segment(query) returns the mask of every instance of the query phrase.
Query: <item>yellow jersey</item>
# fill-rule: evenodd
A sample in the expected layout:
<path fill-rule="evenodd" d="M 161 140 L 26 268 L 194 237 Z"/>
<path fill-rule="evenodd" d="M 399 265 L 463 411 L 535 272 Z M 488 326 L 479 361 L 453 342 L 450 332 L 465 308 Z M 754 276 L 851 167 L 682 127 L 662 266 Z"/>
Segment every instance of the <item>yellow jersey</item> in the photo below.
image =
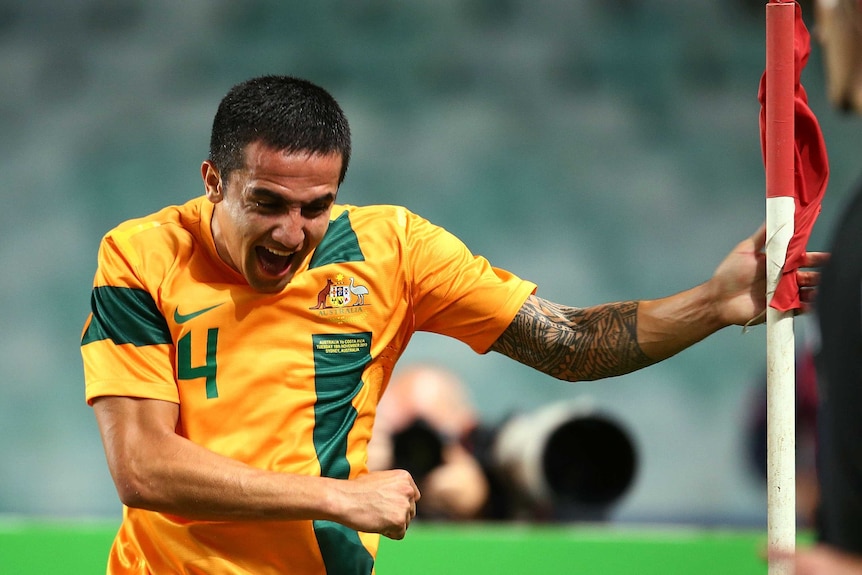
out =
<path fill-rule="evenodd" d="M 106 395 L 166 400 L 180 405 L 179 434 L 215 452 L 265 470 L 347 479 L 366 473 L 366 454 L 376 408 L 397 361 L 415 331 L 434 332 L 459 339 L 481 354 L 487 351 L 536 287 L 472 254 L 454 235 L 401 207 L 334 205 L 325 237 L 280 294 L 258 293 L 217 255 L 211 229 L 213 205 L 202 196 L 179 206 L 170 206 L 148 217 L 127 221 L 108 233 L 101 242 L 89 316 L 83 330 L 82 349 L 87 401 Z M 330 521 L 197 521 L 137 508 L 124 508 L 123 520 L 110 554 L 108 573 L 307 574 L 372 574 L 379 535 L 360 533 Z"/>

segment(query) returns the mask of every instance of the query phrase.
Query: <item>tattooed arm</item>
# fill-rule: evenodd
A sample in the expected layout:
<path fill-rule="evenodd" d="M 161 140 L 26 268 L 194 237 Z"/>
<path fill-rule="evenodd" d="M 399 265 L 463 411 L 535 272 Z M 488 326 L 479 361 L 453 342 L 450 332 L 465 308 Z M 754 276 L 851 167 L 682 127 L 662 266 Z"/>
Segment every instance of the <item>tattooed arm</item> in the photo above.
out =
<path fill-rule="evenodd" d="M 691 289 L 662 299 L 613 303 L 584 308 L 576 308 L 556 304 L 531 295 L 491 349 L 557 378 L 570 381 L 596 379 L 628 373 L 662 360 L 675 354 L 725 326 L 761 322 L 765 314 L 765 225 L 754 234 L 738 244 L 721 263 L 708 281 Z M 796 273 L 805 311 L 813 295 L 812 289 L 819 281 L 819 272 L 801 271 Z M 813 252 L 807 254 L 803 266 L 818 267 L 826 261 L 828 254 Z"/>
<path fill-rule="evenodd" d="M 559 379 L 570 381 L 592 380 L 624 374 L 643 368 L 678 352 L 716 330 L 719 326 L 704 315 L 700 299 L 704 286 L 661 300 L 639 302 L 633 301 L 606 304 L 587 308 L 576 308 L 559 305 L 535 296 L 530 296 L 509 326 L 493 345 L 491 349 Z"/>
<path fill-rule="evenodd" d="M 653 363 L 643 352 L 637 342 L 637 302 L 614 303 L 585 309 L 562 306 L 535 296 L 530 296 L 512 322 L 491 349 L 554 377 L 570 381 L 598 379 L 635 370 Z"/>

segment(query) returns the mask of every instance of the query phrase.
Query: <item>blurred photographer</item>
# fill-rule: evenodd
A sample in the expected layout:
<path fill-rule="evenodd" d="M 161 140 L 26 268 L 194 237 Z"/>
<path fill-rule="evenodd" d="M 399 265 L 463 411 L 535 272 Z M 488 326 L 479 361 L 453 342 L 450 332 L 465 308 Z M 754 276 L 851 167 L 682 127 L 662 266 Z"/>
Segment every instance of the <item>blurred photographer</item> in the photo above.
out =
<path fill-rule="evenodd" d="M 464 520 L 478 518 L 489 497 L 489 485 L 481 465 L 468 447 L 469 438 L 478 427 L 478 420 L 472 403 L 459 379 L 453 374 L 441 368 L 427 365 L 415 365 L 395 372 L 379 405 L 369 452 L 368 466 L 370 470 L 383 470 L 397 467 L 407 469 L 414 477 L 423 495 L 418 515 L 427 519 L 441 519 Z"/>
<path fill-rule="evenodd" d="M 635 475 L 636 455 L 634 446 L 627 432 L 618 422 L 597 410 L 588 398 L 556 402 L 531 411 L 514 413 L 496 425 L 481 424 L 462 383 L 455 375 L 439 367 L 420 365 L 395 373 L 379 406 L 373 436 L 369 446 L 369 469 L 376 470 L 399 468 L 409 470 L 423 494 L 417 515 L 427 519 L 466 520 L 603 521 L 612 507 L 628 489 Z"/>

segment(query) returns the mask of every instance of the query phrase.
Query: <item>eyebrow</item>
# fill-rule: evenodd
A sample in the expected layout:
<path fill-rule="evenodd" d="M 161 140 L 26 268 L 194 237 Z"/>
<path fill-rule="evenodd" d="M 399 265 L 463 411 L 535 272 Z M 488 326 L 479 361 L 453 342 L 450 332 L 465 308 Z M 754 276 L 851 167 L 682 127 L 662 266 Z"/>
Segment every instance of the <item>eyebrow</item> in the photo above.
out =
<path fill-rule="evenodd" d="M 251 190 L 250 197 L 254 199 L 261 199 L 283 204 L 292 203 L 285 200 L 283 196 L 266 188 L 255 188 Z M 336 196 L 331 192 L 327 192 L 306 202 L 301 203 L 301 205 L 306 206 L 317 204 L 324 204 L 333 202 Z"/>
<path fill-rule="evenodd" d="M 270 201 L 275 202 L 284 202 L 284 198 L 280 195 L 272 191 L 265 188 L 253 188 L 250 193 L 250 197 L 254 199 L 261 199 Z"/>

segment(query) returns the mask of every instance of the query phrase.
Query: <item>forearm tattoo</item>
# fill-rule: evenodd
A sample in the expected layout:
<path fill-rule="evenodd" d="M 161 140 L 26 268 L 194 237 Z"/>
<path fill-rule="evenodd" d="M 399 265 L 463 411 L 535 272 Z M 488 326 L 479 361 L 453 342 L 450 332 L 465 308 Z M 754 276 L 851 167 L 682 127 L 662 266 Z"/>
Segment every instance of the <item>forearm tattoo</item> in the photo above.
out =
<path fill-rule="evenodd" d="M 634 301 L 608 304 L 585 308 L 576 308 L 559 305 L 535 296 L 530 296 L 507 329 L 490 348 L 556 378 L 570 381 L 598 379 L 627 373 L 655 363 L 641 351 L 637 339 L 637 316 L 638 302 Z"/>

